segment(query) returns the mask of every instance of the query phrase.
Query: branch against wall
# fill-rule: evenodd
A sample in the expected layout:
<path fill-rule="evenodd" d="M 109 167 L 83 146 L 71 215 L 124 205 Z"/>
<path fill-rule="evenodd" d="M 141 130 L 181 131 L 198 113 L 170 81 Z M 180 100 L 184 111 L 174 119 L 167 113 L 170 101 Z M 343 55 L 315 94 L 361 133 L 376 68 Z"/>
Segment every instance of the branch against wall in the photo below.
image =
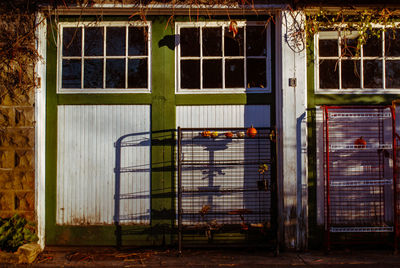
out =
<path fill-rule="evenodd" d="M 361 46 L 365 44 L 368 39 L 372 37 L 376 37 L 381 38 L 382 32 L 389 28 L 398 28 L 399 26 L 396 22 L 399 18 L 395 11 L 387 8 L 377 9 L 350 10 L 346 9 L 331 11 L 322 8 L 317 11 L 307 14 L 307 18 L 305 26 L 305 29 L 307 36 L 312 37 L 321 30 L 341 31 L 343 33 L 342 37 L 344 41 L 346 40 L 346 32 L 348 35 L 351 31 L 355 31 L 359 34 L 357 38 L 357 47 L 355 48 L 356 54 L 352 56 L 359 56 Z M 348 50 L 346 47 L 346 41 L 344 45 L 343 49 Z"/>

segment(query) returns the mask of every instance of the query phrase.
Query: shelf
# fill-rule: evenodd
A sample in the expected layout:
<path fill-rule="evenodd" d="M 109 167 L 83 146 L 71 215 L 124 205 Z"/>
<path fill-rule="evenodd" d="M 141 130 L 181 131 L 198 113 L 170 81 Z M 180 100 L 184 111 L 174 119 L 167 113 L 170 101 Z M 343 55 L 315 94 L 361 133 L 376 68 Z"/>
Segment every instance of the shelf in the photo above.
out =
<path fill-rule="evenodd" d="M 392 148 L 392 144 L 375 144 L 363 146 L 363 145 L 344 144 L 332 144 L 334 145 L 329 145 L 329 149 L 332 150 L 375 150 L 381 149 L 381 150 L 385 149 L 387 150 L 391 150 Z"/>
<path fill-rule="evenodd" d="M 390 112 L 329 112 L 329 118 L 356 118 L 358 119 L 363 118 L 367 119 L 376 118 L 391 118 L 392 116 Z"/>
<path fill-rule="evenodd" d="M 193 188 L 194 187 L 188 188 L 182 187 L 182 193 L 228 193 L 247 192 L 267 192 L 264 190 L 260 190 L 256 187 L 252 188 L 246 188 L 240 187 L 236 188 L 220 187 L 219 186 L 209 187 L 207 186 L 203 187 L 199 186 L 201 187 L 197 187 Z"/>
<path fill-rule="evenodd" d="M 368 232 L 393 232 L 394 228 L 392 227 L 330 227 L 330 232 L 334 233 L 338 233 L 357 232 L 361 233 Z"/>
<path fill-rule="evenodd" d="M 332 187 L 348 187 L 367 186 L 376 186 L 387 185 L 391 185 L 393 184 L 393 180 L 391 179 L 383 179 L 379 180 L 361 180 L 341 181 L 330 181 L 329 185 Z"/>
<path fill-rule="evenodd" d="M 186 160 L 181 160 L 182 165 L 185 166 L 216 166 L 235 165 L 260 165 L 265 163 L 269 163 L 272 161 L 268 159 L 264 159 L 266 160 L 256 161 L 258 162 L 253 161 L 233 160 L 212 160 L 212 162 L 209 161 L 211 160 L 198 160 L 194 161 Z"/>

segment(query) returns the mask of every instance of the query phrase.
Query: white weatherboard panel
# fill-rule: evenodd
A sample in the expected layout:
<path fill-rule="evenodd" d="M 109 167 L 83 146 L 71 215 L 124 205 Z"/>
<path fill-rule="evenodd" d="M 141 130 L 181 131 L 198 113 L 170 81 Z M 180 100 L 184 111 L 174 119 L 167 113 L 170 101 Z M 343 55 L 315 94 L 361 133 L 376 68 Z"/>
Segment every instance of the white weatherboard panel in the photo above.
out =
<path fill-rule="evenodd" d="M 176 126 L 183 128 L 246 128 L 252 125 L 255 127 L 270 127 L 270 105 L 208 105 L 206 106 L 178 106 L 176 109 Z M 257 193 L 262 201 L 258 203 L 248 203 L 254 197 L 248 197 L 246 192 L 234 192 L 218 196 L 214 196 L 212 202 L 205 196 L 192 196 L 184 198 L 182 205 L 183 211 L 189 211 L 193 210 L 195 213 L 201 210 L 204 205 L 208 205 L 217 210 L 224 210 L 228 211 L 232 210 L 245 208 L 254 211 L 267 211 L 270 207 L 270 196 L 265 192 Z M 248 167 L 238 166 L 231 166 L 218 173 L 213 175 L 213 185 L 222 189 L 233 177 L 235 181 L 229 183 L 229 187 L 236 187 L 240 189 L 247 188 L 249 172 Z M 207 174 L 208 169 L 182 169 L 182 188 L 192 188 L 190 177 L 200 178 L 196 183 L 196 186 L 207 186 L 209 183 Z M 222 216 L 216 220 L 220 222 L 228 221 L 234 223 L 231 216 Z M 209 156 L 205 161 L 215 158 L 222 158 L 217 154 L 223 154 L 223 152 L 214 151 L 213 156 Z M 193 222 L 189 219 L 183 218 L 183 224 L 198 224 L 198 222 Z M 243 144 L 242 151 L 242 158 L 245 159 L 245 144 Z M 238 216 L 235 223 L 242 222 Z M 252 218 L 250 221 L 255 222 L 256 218 Z M 233 144 L 227 144 L 228 147 Z M 195 148 L 201 150 L 203 148 Z"/>
<path fill-rule="evenodd" d="M 57 160 L 57 224 L 75 225 L 112 224 L 116 216 L 124 223 L 149 223 L 150 219 L 150 105 L 66 105 L 58 107 L 58 137 Z M 114 195 L 120 198 L 120 211 L 119 215 L 115 215 L 114 209 L 115 205 Z M 119 176 L 120 194 L 116 194 L 116 180 Z M 118 151 L 116 147 L 120 148 L 120 157 L 116 157 Z M 118 140 L 122 141 L 120 146 L 115 146 Z M 114 173 L 115 168 L 121 172 Z M 116 162 L 116 158 L 121 160 Z"/>
<path fill-rule="evenodd" d="M 205 128 L 242 127 L 249 127 L 252 125 L 255 127 L 270 127 L 270 105 L 264 105 L 206 105 L 204 106 L 177 106 L 176 111 L 176 126 L 183 128 Z"/>

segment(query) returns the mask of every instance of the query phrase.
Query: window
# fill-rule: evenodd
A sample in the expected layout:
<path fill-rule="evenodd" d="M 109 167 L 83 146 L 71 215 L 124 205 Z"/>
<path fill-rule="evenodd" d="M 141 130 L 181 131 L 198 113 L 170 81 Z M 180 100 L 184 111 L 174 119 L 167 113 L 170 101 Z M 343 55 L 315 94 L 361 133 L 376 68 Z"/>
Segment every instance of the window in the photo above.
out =
<path fill-rule="evenodd" d="M 194 23 L 177 23 L 176 28 L 179 44 L 176 54 L 177 58 L 177 92 L 200 92 L 235 93 L 248 91 L 261 92 L 271 92 L 271 80 L 270 63 L 271 59 L 270 42 L 270 26 L 265 24 L 265 22 L 237 22 L 237 28 L 238 32 L 235 36 L 229 30 L 230 22 L 196 22 Z"/>
<path fill-rule="evenodd" d="M 58 92 L 67 93 L 81 92 L 88 93 L 123 92 L 149 92 L 150 86 L 150 24 L 140 22 L 130 23 L 101 22 L 97 23 L 61 23 L 59 28 L 60 32 L 59 39 L 58 54 L 59 61 L 58 66 Z"/>
<path fill-rule="evenodd" d="M 396 29 L 388 29 L 378 37 L 371 35 L 370 36 L 357 54 L 357 44 L 359 35 L 357 31 L 323 31 L 317 34 L 317 38 L 315 38 L 315 52 L 316 50 L 315 65 L 316 91 L 325 92 L 358 92 L 387 93 L 400 92 L 400 79 L 397 78 L 400 71 L 400 41 L 396 37 L 400 36 L 400 30 Z"/>

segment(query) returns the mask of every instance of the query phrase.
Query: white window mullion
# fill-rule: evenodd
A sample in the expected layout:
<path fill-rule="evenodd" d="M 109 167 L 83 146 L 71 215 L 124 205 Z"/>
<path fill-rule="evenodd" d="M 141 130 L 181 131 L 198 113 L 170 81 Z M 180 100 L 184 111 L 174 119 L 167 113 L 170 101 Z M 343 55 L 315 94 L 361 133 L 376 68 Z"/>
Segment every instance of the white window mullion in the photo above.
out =
<path fill-rule="evenodd" d="M 244 31 L 244 50 L 243 54 L 244 58 L 243 64 L 244 64 L 244 82 L 244 88 L 246 92 L 247 88 L 247 26 L 245 26 L 243 27 Z"/>
<path fill-rule="evenodd" d="M 147 71 L 148 69 L 147 78 L 148 83 L 147 85 L 150 90 L 151 90 L 152 86 L 152 75 L 151 58 L 152 47 L 151 43 L 152 35 L 152 29 L 149 25 L 149 27 L 145 26 L 144 28 L 147 34 L 147 55 Z"/>
<path fill-rule="evenodd" d="M 81 39 L 81 88 L 84 88 L 84 55 L 84 48 L 85 32 L 85 27 L 80 27 L 82 28 L 81 31 L 82 36 Z"/>
<path fill-rule="evenodd" d="M 102 87 L 103 89 L 106 88 L 106 55 L 106 39 L 107 37 L 106 28 L 104 25 L 103 30 L 103 87 Z"/>
<path fill-rule="evenodd" d="M 363 69 L 364 65 L 363 50 L 363 45 L 361 45 L 360 58 L 360 83 L 361 89 L 364 89 L 364 67 Z"/>
<path fill-rule="evenodd" d="M 127 24 L 126 27 L 126 36 L 125 49 L 126 47 L 125 52 L 125 89 L 129 88 L 128 87 L 128 36 L 129 30 L 128 32 L 129 28 Z"/>
<path fill-rule="evenodd" d="M 385 91 L 386 87 L 386 78 L 385 80 L 386 74 L 386 66 L 385 49 L 385 37 L 386 31 L 383 31 L 382 34 L 382 66 L 382 76 L 383 88 Z"/>
<path fill-rule="evenodd" d="M 268 24 L 267 30 L 266 43 L 266 50 L 267 48 L 266 55 L 267 68 L 266 71 L 266 86 L 267 88 L 271 88 L 272 87 L 271 82 L 272 84 L 271 71 L 271 37 L 270 39 L 271 33 L 271 28 Z"/>
<path fill-rule="evenodd" d="M 341 66 L 342 61 L 341 44 L 341 36 L 339 36 L 338 41 L 338 52 L 339 56 L 338 61 L 338 69 L 339 85 L 339 90 L 342 90 L 342 70 L 341 72 L 342 68 L 342 64 Z"/>
<path fill-rule="evenodd" d="M 202 35 L 203 27 L 200 27 L 200 34 L 199 38 L 200 44 L 200 89 L 203 89 L 203 53 L 202 46 L 203 48 L 202 39 Z"/>
<path fill-rule="evenodd" d="M 225 30 L 225 26 L 221 26 L 222 28 L 222 42 L 221 40 L 222 44 L 221 46 L 222 50 L 222 88 L 224 89 L 226 88 L 225 83 L 225 62 L 224 45 L 224 40 Z"/>

